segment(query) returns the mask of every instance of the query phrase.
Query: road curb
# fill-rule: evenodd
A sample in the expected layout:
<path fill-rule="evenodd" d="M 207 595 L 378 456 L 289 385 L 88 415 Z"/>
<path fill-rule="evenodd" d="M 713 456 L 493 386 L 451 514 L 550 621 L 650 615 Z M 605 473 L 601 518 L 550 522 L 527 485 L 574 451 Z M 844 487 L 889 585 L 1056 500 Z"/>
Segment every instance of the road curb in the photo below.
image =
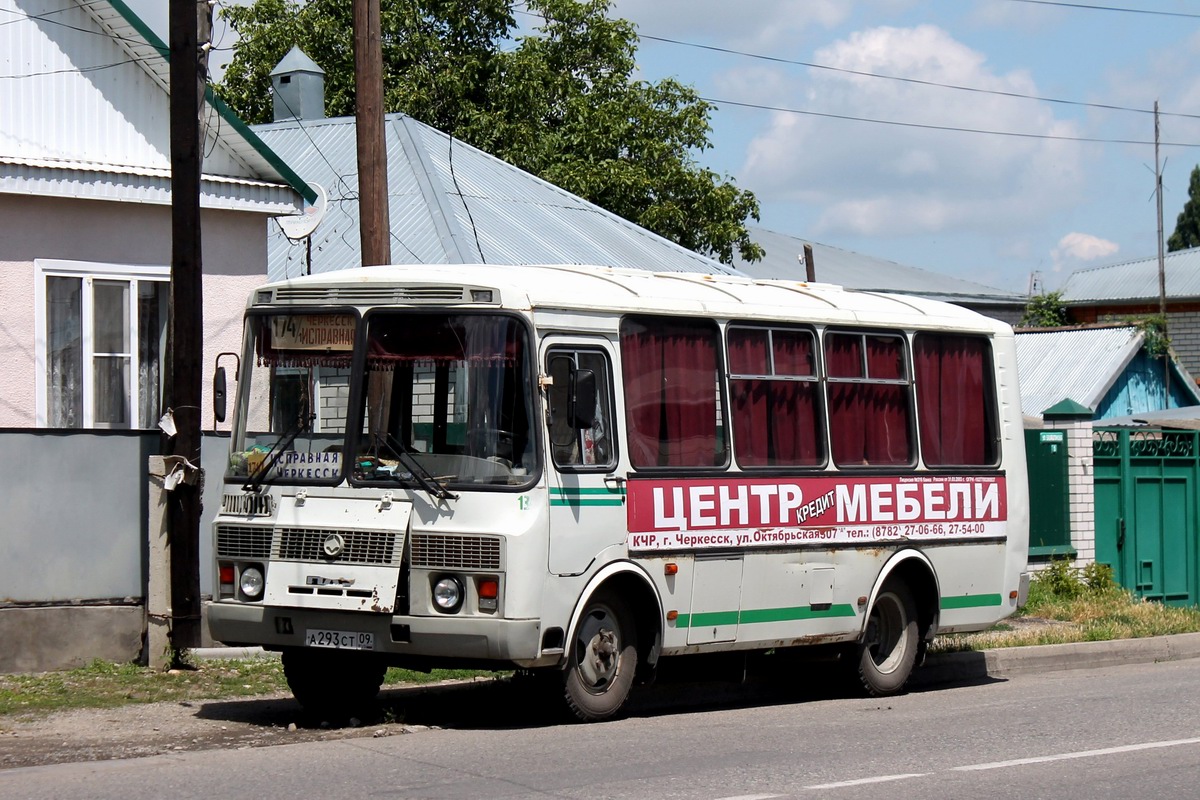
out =
<path fill-rule="evenodd" d="M 918 687 L 989 678 L 1000 678 L 1023 674 L 1189 659 L 1200 657 L 1200 632 L 1146 638 L 1002 648 L 970 652 L 938 654 L 929 657 L 923 667 L 914 673 L 910 685 Z"/>

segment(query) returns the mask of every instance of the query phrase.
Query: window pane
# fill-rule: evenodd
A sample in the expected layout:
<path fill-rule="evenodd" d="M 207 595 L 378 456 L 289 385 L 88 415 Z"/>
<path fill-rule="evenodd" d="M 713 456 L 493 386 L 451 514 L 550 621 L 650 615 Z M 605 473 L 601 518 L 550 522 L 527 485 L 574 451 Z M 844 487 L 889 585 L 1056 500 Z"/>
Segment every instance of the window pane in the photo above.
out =
<path fill-rule="evenodd" d="M 628 317 L 621 322 L 621 346 L 630 458 L 635 467 L 712 467 L 726 463 L 726 437 L 720 429 L 720 404 L 718 362 L 719 331 L 711 321 L 668 318 Z"/>
<path fill-rule="evenodd" d="M 996 462 L 996 426 L 990 378 L 991 373 L 988 345 L 983 338 L 942 335 L 918 334 L 913 345 L 922 454 L 927 465 L 990 465 Z"/>
<path fill-rule="evenodd" d="M 93 424 L 98 427 L 130 427 L 128 385 L 130 358 L 122 356 L 97 356 L 93 361 Z"/>
<path fill-rule="evenodd" d="M 117 354 L 130 354 L 129 339 L 129 283 L 124 281 L 107 281 L 95 280 L 93 284 L 93 337 L 92 348 L 94 353 Z"/>
<path fill-rule="evenodd" d="M 774 363 L 774 374 L 781 376 L 815 376 L 814 351 L 811 333 L 802 331 L 774 330 L 772 336 Z"/>
<path fill-rule="evenodd" d="M 860 335 L 830 333 L 825 336 L 826 369 L 829 377 L 836 378 L 858 378 L 863 377 L 863 369 L 861 349 L 862 339 Z"/>
<path fill-rule="evenodd" d="M 151 428 L 160 417 L 161 379 L 161 359 L 166 320 L 167 282 L 143 281 L 138 282 L 138 352 L 139 356 L 138 395 L 139 425 L 143 428 Z"/>
<path fill-rule="evenodd" d="M 903 341 L 898 337 L 886 336 L 866 336 L 867 350 L 868 374 L 872 379 L 883 380 L 901 380 L 905 377 Z"/>
<path fill-rule="evenodd" d="M 79 427 L 83 425 L 82 346 L 81 296 L 82 279 L 67 277 L 47 277 L 47 424 L 52 427 Z"/>
<path fill-rule="evenodd" d="M 729 367 L 731 375 L 769 375 L 771 371 L 768 359 L 768 329 L 730 328 L 728 332 L 728 347 Z"/>

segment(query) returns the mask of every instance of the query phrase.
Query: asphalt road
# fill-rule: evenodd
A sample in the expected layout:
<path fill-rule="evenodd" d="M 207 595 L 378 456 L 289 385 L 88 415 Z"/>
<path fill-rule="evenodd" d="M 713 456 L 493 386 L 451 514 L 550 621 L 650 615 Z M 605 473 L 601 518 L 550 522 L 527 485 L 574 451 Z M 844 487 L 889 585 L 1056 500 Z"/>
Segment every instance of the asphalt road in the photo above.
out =
<path fill-rule="evenodd" d="M 149 800 L 227 797 L 279 798 L 338 797 L 455 799 L 460 798 L 701 798 L 705 800 L 821 797 L 956 798 L 1171 798 L 1200 796 L 1200 675 L 1200 658 L 1035 673 L 1013 669 L 1010 677 L 984 677 L 962 685 L 923 688 L 886 700 L 852 699 L 809 684 L 790 692 L 753 693 L 743 702 L 659 692 L 637 705 L 628 719 L 597 725 L 562 725 L 523 711 L 510 697 L 486 693 L 473 696 L 471 707 L 441 710 L 433 700 L 422 712 L 443 728 L 393 738 L 359 738 L 272 747 L 182 753 L 146 758 L 0 771 L 1 798 L 145 798 Z"/>

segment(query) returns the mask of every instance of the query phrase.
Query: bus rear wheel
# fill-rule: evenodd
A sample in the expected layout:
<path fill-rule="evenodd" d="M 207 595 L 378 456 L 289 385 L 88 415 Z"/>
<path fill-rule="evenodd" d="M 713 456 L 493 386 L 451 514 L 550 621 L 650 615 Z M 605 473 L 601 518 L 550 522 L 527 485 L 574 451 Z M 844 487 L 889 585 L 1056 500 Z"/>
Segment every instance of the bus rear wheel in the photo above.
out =
<path fill-rule="evenodd" d="M 367 654 L 309 648 L 295 648 L 282 651 L 282 660 L 285 677 L 294 696 L 307 713 L 321 721 L 339 721 L 372 710 L 387 669 L 383 660 Z"/>
<path fill-rule="evenodd" d="M 637 665 L 636 634 L 631 614 L 621 600 L 608 593 L 590 599 L 577 625 L 570 643 L 568 662 L 564 676 L 564 694 L 568 707 L 582 721 L 597 721 L 609 718 L 618 713 L 628 699 Z"/>
<path fill-rule="evenodd" d="M 916 660 L 918 648 L 918 623 L 915 601 L 907 585 L 900 582 L 889 582 L 884 585 L 869 613 L 865 635 L 858 648 L 857 672 L 861 684 L 870 696 L 881 696 L 896 693 L 902 689 L 911 675 Z"/>

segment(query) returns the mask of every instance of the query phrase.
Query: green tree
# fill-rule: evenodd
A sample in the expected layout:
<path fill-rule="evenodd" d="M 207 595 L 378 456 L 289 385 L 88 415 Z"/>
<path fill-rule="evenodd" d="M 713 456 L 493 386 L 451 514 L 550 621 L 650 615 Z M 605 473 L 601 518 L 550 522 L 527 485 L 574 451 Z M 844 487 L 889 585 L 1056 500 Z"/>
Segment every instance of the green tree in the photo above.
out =
<path fill-rule="evenodd" d="M 692 88 L 670 79 L 652 83 L 635 78 L 637 37 L 629 21 L 608 17 L 611 0 L 527 0 L 522 7 L 543 19 L 531 35 L 518 36 L 512 0 L 380 0 L 386 111 L 400 111 L 503 159 L 685 247 L 731 264 L 735 253 L 748 260 L 760 260 L 764 251 L 751 240 L 746 221 L 760 218 L 755 195 L 696 162 L 696 156 L 709 148 L 711 107 Z M 218 92 L 247 122 L 270 121 L 269 72 L 295 44 L 326 71 L 326 112 L 333 117 L 355 113 L 351 0 L 256 0 L 250 6 L 227 5 L 220 11 L 240 37 Z"/>
<path fill-rule="evenodd" d="M 1069 323 L 1066 306 L 1063 300 L 1061 291 L 1052 291 L 1031 297 L 1018 324 L 1021 327 L 1059 327 Z"/>
<path fill-rule="evenodd" d="M 1191 171 L 1188 190 L 1188 199 L 1184 205 L 1182 212 L 1178 215 L 1175 229 L 1167 241 L 1168 251 L 1173 252 L 1194 247 L 1200 245 L 1200 164 Z"/>

